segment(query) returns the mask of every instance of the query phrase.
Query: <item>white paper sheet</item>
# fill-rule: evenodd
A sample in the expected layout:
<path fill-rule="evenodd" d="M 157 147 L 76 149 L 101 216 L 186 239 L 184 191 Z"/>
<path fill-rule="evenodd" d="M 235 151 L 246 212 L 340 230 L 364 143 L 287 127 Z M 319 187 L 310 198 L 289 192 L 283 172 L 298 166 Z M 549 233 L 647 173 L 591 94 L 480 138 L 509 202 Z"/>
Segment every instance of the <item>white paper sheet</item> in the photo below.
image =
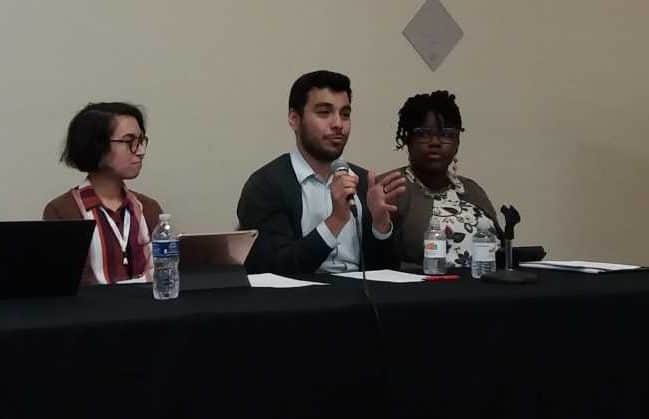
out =
<path fill-rule="evenodd" d="M 422 282 L 425 276 L 421 275 L 406 273 L 387 269 L 385 270 L 380 270 L 366 271 L 366 277 L 368 280 L 384 282 L 399 283 L 405 283 Z M 336 276 L 349 277 L 349 278 L 362 279 L 362 272 L 349 272 L 345 273 L 336 274 Z"/>
<path fill-rule="evenodd" d="M 118 282 L 116 283 L 121 285 L 130 284 L 137 284 L 146 283 L 148 282 L 145 276 L 141 276 L 141 277 L 131 279 Z"/>
<path fill-rule="evenodd" d="M 520 267 L 532 268 L 576 271 L 595 274 L 599 273 L 620 271 L 625 270 L 629 270 L 640 269 L 640 266 L 598 262 L 584 261 L 541 261 L 537 262 L 520 263 Z"/>
<path fill-rule="evenodd" d="M 328 285 L 322 283 L 298 280 L 273 274 L 269 273 L 265 273 L 261 274 L 247 275 L 252 288 L 253 287 L 288 288 L 302 287 L 314 285 Z"/>

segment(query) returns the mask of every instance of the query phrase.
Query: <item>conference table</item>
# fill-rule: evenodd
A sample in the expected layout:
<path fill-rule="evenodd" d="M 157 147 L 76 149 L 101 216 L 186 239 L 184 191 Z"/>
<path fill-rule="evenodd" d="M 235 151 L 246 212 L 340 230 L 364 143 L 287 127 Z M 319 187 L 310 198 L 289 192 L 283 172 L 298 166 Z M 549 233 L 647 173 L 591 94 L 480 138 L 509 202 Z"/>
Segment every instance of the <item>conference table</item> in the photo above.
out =
<path fill-rule="evenodd" d="M 402 418 L 649 418 L 649 345 L 645 324 L 649 318 L 649 275 L 647 271 L 595 274 L 538 270 L 539 282 L 525 285 L 491 284 L 474 280 L 463 270 L 458 281 L 399 284 L 369 282 L 370 296 L 377 308 L 377 317 L 358 280 L 327 275 L 300 275 L 295 278 L 327 284 L 300 288 L 223 288 L 184 290 L 176 301 L 154 301 L 148 284 L 84 287 L 77 296 L 0 300 L 0 417 L 119 417 L 330 418 L 335 417 Z M 216 284 L 222 274 L 212 273 Z"/>

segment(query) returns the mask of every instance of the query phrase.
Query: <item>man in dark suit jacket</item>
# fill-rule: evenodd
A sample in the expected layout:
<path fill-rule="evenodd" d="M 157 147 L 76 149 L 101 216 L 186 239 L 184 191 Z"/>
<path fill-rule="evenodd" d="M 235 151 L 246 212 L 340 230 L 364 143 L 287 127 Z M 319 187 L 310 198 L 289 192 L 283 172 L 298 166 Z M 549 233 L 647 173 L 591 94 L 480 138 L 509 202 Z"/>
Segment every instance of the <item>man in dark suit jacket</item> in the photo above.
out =
<path fill-rule="evenodd" d="M 280 156 L 253 173 L 243 187 L 237 210 L 241 229 L 258 229 L 260 234 L 245 263 L 249 273 L 265 272 L 284 273 L 310 273 L 318 271 L 334 272 L 360 270 L 362 252 L 367 269 L 398 266 L 398 260 L 393 251 L 391 213 L 396 211 L 395 200 L 405 189 L 405 179 L 398 173 L 391 173 L 377 182 L 374 174 L 354 165 L 348 165 L 349 169 L 332 172 L 332 163 L 340 158 L 347 142 L 351 126 L 351 91 L 349 77 L 328 71 L 318 71 L 302 75 L 292 86 L 289 99 L 289 124 L 296 134 L 297 150 Z M 358 233 L 352 211 L 357 211 L 361 226 L 362 250 L 359 245 Z"/>

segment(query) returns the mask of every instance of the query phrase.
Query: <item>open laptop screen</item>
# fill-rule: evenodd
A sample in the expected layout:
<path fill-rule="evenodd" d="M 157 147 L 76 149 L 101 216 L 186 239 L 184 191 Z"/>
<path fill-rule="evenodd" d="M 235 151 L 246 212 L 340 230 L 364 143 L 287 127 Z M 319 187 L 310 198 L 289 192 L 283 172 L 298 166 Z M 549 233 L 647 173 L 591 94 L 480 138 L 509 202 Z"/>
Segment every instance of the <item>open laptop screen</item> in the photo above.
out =
<path fill-rule="evenodd" d="M 72 295 L 77 293 L 95 225 L 93 220 L 59 220 L 55 221 L 18 221 L 0 222 L 0 298 Z"/>
<path fill-rule="evenodd" d="M 180 256 L 180 268 L 181 272 L 218 266 L 242 266 L 258 234 L 257 230 L 244 230 L 230 232 L 205 234 L 182 234 L 179 236 Z"/>

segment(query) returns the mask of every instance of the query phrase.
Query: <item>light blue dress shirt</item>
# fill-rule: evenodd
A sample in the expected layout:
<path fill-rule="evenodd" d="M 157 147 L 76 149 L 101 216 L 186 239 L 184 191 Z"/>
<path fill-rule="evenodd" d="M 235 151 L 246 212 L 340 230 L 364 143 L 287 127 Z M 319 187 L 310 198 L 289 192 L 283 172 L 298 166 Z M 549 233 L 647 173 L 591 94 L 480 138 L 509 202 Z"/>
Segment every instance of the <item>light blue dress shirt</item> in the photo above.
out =
<path fill-rule="evenodd" d="M 320 179 L 299 151 L 295 150 L 290 155 L 291 163 L 297 179 L 301 186 L 302 210 L 301 226 L 304 237 L 315 228 L 326 244 L 332 249 L 327 259 L 323 262 L 318 270 L 320 272 L 342 272 L 359 270 L 359 263 L 360 247 L 354 217 L 351 217 L 336 237 L 325 223 L 325 219 L 331 215 L 333 206 L 330 189 L 332 175 L 325 181 Z M 389 238 L 392 233 L 392 226 L 387 233 L 383 234 L 372 228 L 373 234 L 377 239 L 382 240 Z M 359 220 L 362 220 L 363 209 L 359 199 L 355 194 L 354 198 L 358 212 Z"/>

